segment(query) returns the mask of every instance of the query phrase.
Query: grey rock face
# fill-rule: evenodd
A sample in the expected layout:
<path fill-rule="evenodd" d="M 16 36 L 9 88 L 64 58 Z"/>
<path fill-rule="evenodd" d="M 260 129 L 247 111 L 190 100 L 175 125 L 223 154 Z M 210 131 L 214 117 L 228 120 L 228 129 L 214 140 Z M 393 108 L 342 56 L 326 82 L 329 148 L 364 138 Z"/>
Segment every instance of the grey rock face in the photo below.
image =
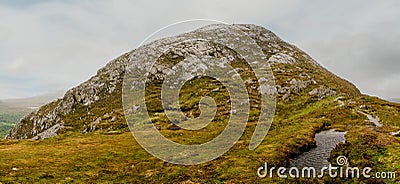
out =
<path fill-rule="evenodd" d="M 40 133 L 31 139 L 34 140 L 44 139 L 48 138 L 53 137 L 57 135 L 58 131 L 64 128 L 64 126 L 60 124 L 55 124 L 55 125 L 48 129 Z"/>

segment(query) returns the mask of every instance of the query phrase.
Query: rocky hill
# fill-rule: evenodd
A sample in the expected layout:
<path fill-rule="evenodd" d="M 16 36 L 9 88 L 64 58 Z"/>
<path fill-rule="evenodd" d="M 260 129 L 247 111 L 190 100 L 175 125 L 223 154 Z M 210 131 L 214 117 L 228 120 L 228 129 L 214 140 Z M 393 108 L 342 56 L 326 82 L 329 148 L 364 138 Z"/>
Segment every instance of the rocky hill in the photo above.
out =
<path fill-rule="evenodd" d="M 89 80 L 66 92 L 62 98 L 41 107 L 24 118 L 7 135 L 7 139 L 32 139 L 40 141 L 12 140 L 0 141 L 0 178 L 7 182 L 26 181 L 51 183 L 64 182 L 93 182 L 116 181 L 124 183 L 274 183 L 337 183 L 346 182 L 383 183 L 388 180 L 379 179 L 325 178 L 284 180 L 279 178 L 260 180 L 255 171 L 266 162 L 271 166 L 288 166 L 295 157 L 317 146 L 314 136 L 317 132 L 334 129 L 345 133 L 345 141 L 332 151 L 329 161 L 335 163 L 337 156 L 342 155 L 346 156 L 351 166 L 371 167 L 376 171 L 390 171 L 399 172 L 400 159 L 400 139 L 398 135 L 400 128 L 400 105 L 362 94 L 354 85 L 329 72 L 308 55 L 295 46 L 284 41 L 267 29 L 254 25 L 228 25 L 244 34 L 260 47 L 265 58 L 264 65 L 269 65 L 275 79 L 271 89 L 264 90 L 254 77 L 254 73 L 244 57 L 228 47 L 199 39 L 189 39 L 208 32 L 217 32 L 223 38 L 225 25 L 212 25 L 189 33 L 155 41 L 127 53 L 111 61 Z M 195 77 L 184 84 L 179 94 L 179 106 L 188 119 L 201 116 L 202 97 L 207 96 L 214 98 L 216 107 L 215 117 L 210 124 L 198 131 L 183 130 L 175 124 L 187 121 L 185 119 L 171 120 L 167 117 L 161 102 L 161 85 L 169 68 L 185 58 L 195 55 L 207 57 L 212 56 L 228 62 L 245 82 L 245 86 L 250 100 L 250 110 L 245 132 L 232 148 L 219 158 L 204 164 L 185 166 L 167 163 L 147 153 L 134 139 L 128 128 L 123 112 L 135 111 L 135 106 L 124 110 L 122 101 L 124 88 L 123 79 L 130 67 L 147 67 L 147 63 L 138 58 L 152 58 L 156 50 L 178 41 L 184 37 L 188 42 L 176 44 L 174 48 L 167 50 L 154 62 L 161 64 L 151 72 L 146 83 L 145 100 L 150 120 L 137 120 L 144 124 L 152 123 L 164 136 L 178 143 L 187 144 L 200 144 L 211 140 L 222 132 L 229 119 L 232 102 L 226 87 L 213 77 Z M 256 129 L 260 112 L 261 95 L 262 91 L 276 95 L 276 104 L 275 115 L 267 136 L 255 150 L 248 150 L 253 133 Z M 400 181 L 397 177 L 391 181 L 395 183 Z"/>
<path fill-rule="evenodd" d="M 117 58 L 98 71 L 96 75 L 82 84 L 68 91 L 63 98 L 46 105 L 26 117 L 15 127 L 11 131 L 7 137 L 9 139 L 47 138 L 69 130 L 84 132 L 92 131 L 96 129 L 112 131 L 126 128 L 126 124 L 123 123 L 121 99 L 122 80 L 125 68 L 129 61 L 130 56 L 138 53 L 134 50 Z M 284 100 L 290 100 L 295 95 L 304 94 L 309 97 L 314 97 L 318 99 L 322 99 L 326 97 L 335 95 L 356 96 L 360 94 L 357 88 L 348 82 L 334 75 L 322 67 L 309 56 L 296 47 L 283 41 L 270 31 L 264 28 L 253 25 L 233 25 L 243 31 L 256 41 L 268 58 L 269 63 L 273 70 L 277 85 L 278 97 Z M 213 28 L 218 30 L 218 25 Z M 150 44 L 157 44 L 157 41 Z"/>

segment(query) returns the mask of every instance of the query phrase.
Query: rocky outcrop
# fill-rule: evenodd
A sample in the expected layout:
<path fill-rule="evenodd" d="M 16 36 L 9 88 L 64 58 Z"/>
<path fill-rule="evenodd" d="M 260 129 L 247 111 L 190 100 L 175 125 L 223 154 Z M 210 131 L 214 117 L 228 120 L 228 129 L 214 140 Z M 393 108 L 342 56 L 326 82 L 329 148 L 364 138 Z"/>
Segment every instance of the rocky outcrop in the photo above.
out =
<path fill-rule="evenodd" d="M 279 94 L 282 94 L 282 99 L 284 100 L 288 99 L 291 95 L 292 94 L 297 94 L 307 87 L 312 84 L 317 84 L 317 82 L 313 80 L 300 80 L 292 79 L 289 83 L 288 81 L 288 85 L 284 86 L 277 85 L 277 90 Z"/>
<path fill-rule="evenodd" d="M 48 138 L 56 136 L 59 130 L 60 130 L 65 127 L 61 124 L 55 124 L 55 125 L 44 131 L 40 133 L 34 137 L 33 136 L 32 140 L 36 140 Z"/>
<path fill-rule="evenodd" d="M 309 92 L 310 95 L 315 96 L 319 99 L 322 99 L 326 97 L 332 96 L 336 94 L 336 91 L 331 88 L 322 86 L 321 86 L 317 88 L 316 88 Z"/>
<path fill-rule="evenodd" d="M 114 60 L 98 71 L 96 75 L 87 81 L 78 86 L 67 91 L 63 98 L 41 107 L 41 108 L 25 117 L 12 129 L 6 137 L 8 139 L 30 139 L 28 138 L 41 139 L 51 137 L 57 135 L 57 133 L 67 127 L 65 124 L 65 117 L 74 112 L 78 106 L 87 107 L 87 109 L 98 101 L 107 101 L 107 94 L 116 93 L 117 85 L 121 85 L 126 63 L 129 58 L 130 53 L 127 53 Z M 85 113 L 91 113 L 89 110 Z"/>

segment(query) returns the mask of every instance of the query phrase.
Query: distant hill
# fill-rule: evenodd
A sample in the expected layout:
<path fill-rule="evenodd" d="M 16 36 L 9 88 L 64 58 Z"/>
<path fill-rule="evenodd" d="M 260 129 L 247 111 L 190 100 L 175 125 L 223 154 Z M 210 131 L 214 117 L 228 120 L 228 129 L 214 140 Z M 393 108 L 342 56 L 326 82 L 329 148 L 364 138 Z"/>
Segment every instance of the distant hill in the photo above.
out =
<path fill-rule="evenodd" d="M 400 103 L 400 98 L 394 98 L 389 101 Z"/>
<path fill-rule="evenodd" d="M 0 100 L 0 110 L 4 110 L 4 108 L 13 108 L 13 109 L 17 108 L 21 109 L 22 108 L 32 109 L 36 109 L 41 106 L 54 100 L 62 96 L 63 93 L 60 91 L 56 91 L 58 92 L 54 92 L 36 96 L 26 98 L 6 99 Z"/>

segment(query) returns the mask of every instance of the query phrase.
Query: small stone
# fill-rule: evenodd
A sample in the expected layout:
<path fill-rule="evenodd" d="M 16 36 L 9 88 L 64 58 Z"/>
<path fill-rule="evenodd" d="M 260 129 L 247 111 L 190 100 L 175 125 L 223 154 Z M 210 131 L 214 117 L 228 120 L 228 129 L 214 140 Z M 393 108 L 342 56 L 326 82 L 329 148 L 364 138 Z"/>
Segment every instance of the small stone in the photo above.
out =
<path fill-rule="evenodd" d="M 390 134 L 393 136 L 399 137 L 400 135 L 400 131 L 396 131 L 398 132 L 391 132 Z"/>

